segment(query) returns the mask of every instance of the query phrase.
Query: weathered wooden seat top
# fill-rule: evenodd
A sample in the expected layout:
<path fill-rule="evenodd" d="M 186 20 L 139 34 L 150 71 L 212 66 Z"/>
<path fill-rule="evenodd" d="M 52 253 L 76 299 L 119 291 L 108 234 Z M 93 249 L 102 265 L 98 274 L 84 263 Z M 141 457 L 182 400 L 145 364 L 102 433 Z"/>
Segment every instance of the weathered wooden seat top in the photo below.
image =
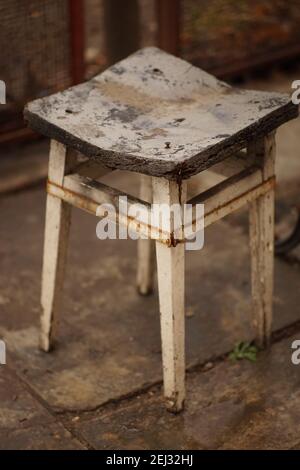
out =
<path fill-rule="evenodd" d="M 242 148 L 251 140 L 269 132 L 298 115 L 298 107 L 292 103 L 288 95 L 255 91 L 247 91 L 234 88 L 186 62 L 155 48 L 145 48 L 126 58 L 89 81 L 48 97 L 36 100 L 28 104 L 25 110 L 25 118 L 33 129 L 78 150 L 108 167 L 141 172 L 147 174 L 172 178 L 185 178 L 199 172 L 224 159 L 231 153 Z"/>

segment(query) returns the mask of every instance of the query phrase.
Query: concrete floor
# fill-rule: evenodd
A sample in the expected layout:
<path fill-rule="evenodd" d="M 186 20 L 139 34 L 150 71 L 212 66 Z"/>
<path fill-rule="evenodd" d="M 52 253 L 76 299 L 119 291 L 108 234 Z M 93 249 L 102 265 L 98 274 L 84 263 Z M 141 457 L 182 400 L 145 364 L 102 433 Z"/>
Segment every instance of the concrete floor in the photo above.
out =
<path fill-rule="evenodd" d="M 199 252 L 187 252 L 186 272 L 187 330 L 187 399 L 185 412 L 175 417 L 164 410 L 161 395 L 161 357 L 157 289 L 151 297 L 142 298 L 137 294 L 135 285 L 136 245 L 134 241 L 99 241 L 96 237 L 96 218 L 74 209 L 63 305 L 56 347 L 51 354 L 44 354 L 37 349 L 40 281 L 44 219 L 45 195 L 43 186 L 0 197 L 0 260 L 0 337 L 6 341 L 8 356 L 6 366 L 0 366 L 0 449 L 221 449 L 277 449 L 300 448 L 300 367 L 291 363 L 291 342 L 300 338 L 299 281 L 300 277 L 300 250 L 295 250 L 287 259 L 276 259 L 274 307 L 275 311 L 273 342 L 269 351 L 259 353 L 257 362 L 231 362 L 227 356 L 237 342 L 253 338 L 250 320 L 250 277 L 246 210 L 232 216 L 206 230 L 205 248 Z M 282 127 L 278 136 L 279 203 L 285 208 L 299 199 L 300 160 L 297 156 L 300 139 L 300 119 Z M 116 173 L 106 177 L 112 184 L 136 192 L 138 187 L 136 175 Z M 265 83 L 265 87 L 288 87 L 286 78 L 282 83 Z"/>

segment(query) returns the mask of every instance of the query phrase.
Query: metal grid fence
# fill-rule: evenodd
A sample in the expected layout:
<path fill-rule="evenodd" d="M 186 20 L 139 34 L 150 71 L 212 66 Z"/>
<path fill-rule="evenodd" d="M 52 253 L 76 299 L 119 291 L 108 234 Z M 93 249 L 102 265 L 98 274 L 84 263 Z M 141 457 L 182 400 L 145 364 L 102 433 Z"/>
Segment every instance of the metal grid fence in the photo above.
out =
<path fill-rule="evenodd" d="M 7 104 L 0 109 L 0 132 L 5 132 L 12 126 L 17 128 L 20 124 L 20 118 L 15 115 L 22 109 L 24 104 L 31 99 L 43 96 L 68 87 L 72 83 L 71 70 L 71 52 L 69 0 L 1 0 L 0 5 L 0 16 L 1 20 L 0 37 L 0 78 L 6 82 L 6 96 Z"/>

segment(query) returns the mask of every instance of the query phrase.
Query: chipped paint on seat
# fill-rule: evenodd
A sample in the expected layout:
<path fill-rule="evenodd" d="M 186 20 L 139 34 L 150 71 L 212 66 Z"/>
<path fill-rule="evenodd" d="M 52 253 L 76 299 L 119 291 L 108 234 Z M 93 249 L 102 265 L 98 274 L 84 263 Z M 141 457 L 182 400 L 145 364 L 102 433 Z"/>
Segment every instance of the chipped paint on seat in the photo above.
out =
<path fill-rule="evenodd" d="M 245 146 L 255 136 L 264 135 L 298 114 L 298 107 L 293 104 L 287 94 L 240 90 L 232 87 L 185 61 L 153 47 L 140 50 L 87 82 L 51 96 L 33 101 L 25 108 L 25 117 L 33 129 L 68 146 L 75 148 L 90 157 L 111 168 L 135 171 L 155 176 L 164 176 L 170 179 L 185 178 L 204 170 Z"/>

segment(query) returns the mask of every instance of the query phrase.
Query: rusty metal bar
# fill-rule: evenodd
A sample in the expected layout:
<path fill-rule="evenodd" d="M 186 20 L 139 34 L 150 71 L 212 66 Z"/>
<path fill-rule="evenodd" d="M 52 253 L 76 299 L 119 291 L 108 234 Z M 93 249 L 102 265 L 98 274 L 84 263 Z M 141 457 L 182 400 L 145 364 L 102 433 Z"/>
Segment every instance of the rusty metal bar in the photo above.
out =
<path fill-rule="evenodd" d="M 70 29 L 71 53 L 71 74 L 73 85 L 76 85 L 84 80 L 85 67 L 84 62 L 84 4 L 83 0 L 69 0 Z"/>
<path fill-rule="evenodd" d="M 250 190 L 263 182 L 262 172 L 260 167 L 256 165 L 252 165 L 247 168 L 234 175 L 227 178 L 219 183 L 197 195 L 191 198 L 188 202 L 191 204 L 204 203 L 204 202 L 213 208 L 217 201 L 220 201 L 220 204 L 229 201 L 246 190 Z"/>
<path fill-rule="evenodd" d="M 105 46 L 108 65 L 110 65 L 124 58 L 139 49 L 140 39 L 140 25 L 139 4 L 138 0 L 128 0 L 124 1 L 116 0 L 103 0 L 104 27 L 105 37 Z"/>
<path fill-rule="evenodd" d="M 222 204 L 217 203 L 215 207 L 211 207 L 204 215 L 204 226 L 207 227 L 213 223 L 219 220 L 242 207 L 246 204 L 253 201 L 259 197 L 265 194 L 274 188 L 276 183 L 275 177 L 272 177 L 260 184 L 237 195 L 233 197 L 229 200 Z M 195 227 L 197 220 L 194 218 L 191 227 L 187 227 L 185 231 L 185 236 L 191 234 Z M 205 205 L 205 200 L 203 202 Z"/>
<path fill-rule="evenodd" d="M 170 246 L 187 241 L 188 237 L 194 233 L 198 221 L 194 217 L 190 226 L 184 227 L 184 239 L 174 239 L 174 234 L 166 231 L 161 230 L 159 226 L 152 225 L 151 210 L 151 205 L 147 202 L 137 198 L 101 183 L 76 174 L 66 176 L 62 187 L 48 180 L 47 192 L 52 195 L 61 199 L 70 204 L 86 211 L 94 215 L 98 215 L 97 210 L 101 204 L 111 204 L 114 208 L 116 218 L 116 222 L 130 228 L 142 236 L 159 241 Z M 275 176 L 259 184 L 254 184 L 261 175 L 261 171 L 249 173 L 239 185 L 231 188 L 231 193 L 232 197 L 228 198 L 228 194 L 225 195 L 225 202 L 219 203 L 224 194 L 223 182 L 216 186 L 217 189 L 214 195 L 210 196 L 208 190 L 189 201 L 193 201 L 192 210 L 195 211 L 196 204 L 200 203 L 207 204 L 208 208 L 204 215 L 204 227 L 206 227 L 266 193 L 275 187 Z M 135 204 L 143 205 L 144 216 L 139 218 L 128 215 L 130 207 Z M 119 206 L 119 196 L 127 196 L 128 208 L 124 213 Z"/>
<path fill-rule="evenodd" d="M 180 51 L 180 20 L 181 0 L 156 0 L 156 7 L 158 23 L 158 43 L 159 47 L 170 53 L 175 55 L 179 55 Z"/>
<path fill-rule="evenodd" d="M 141 236 L 150 237 L 165 244 L 170 245 L 171 238 L 170 233 L 159 229 L 159 228 L 143 221 L 144 217 L 142 219 L 134 218 L 127 213 L 123 213 L 118 206 L 118 198 L 126 195 L 128 204 L 128 212 L 130 212 L 130 207 L 134 204 L 143 205 L 147 220 L 151 220 L 151 205 L 147 202 L 134 197 L 104 184 L 76 174 L 76 175 L 65 176 L 63 186 L 60 186 L 50 181 L 47 182 L 47 192 L 52 195 L 59 198 L 72 205 L 97 216 L 97 210 L 101 204 L 109 204 L 114 207 L 117 220 L 116 222 L 125 226 L 129 227 Z"/>
<path fill-rule="evenodd" d="M 252 72 L 252 73 L 259 70 L 263 70 L 267 67 L 277 66 L 286 63 L 290 63 L 291 60 L 299 59 L 300 55 L 300 45 L 297 43 L 279 49 L 274 51 L 269 51 L 259 56 L 240 58 L 241 59 L 227 62 L 223 61 L 213 66 L 207 66 L 204 70 L 222 79 L 230 79 Z M 200 59 L 196 57 L 191 59 L 190 59 L 194 65 L 201 67 L 206 67 Z"/>

